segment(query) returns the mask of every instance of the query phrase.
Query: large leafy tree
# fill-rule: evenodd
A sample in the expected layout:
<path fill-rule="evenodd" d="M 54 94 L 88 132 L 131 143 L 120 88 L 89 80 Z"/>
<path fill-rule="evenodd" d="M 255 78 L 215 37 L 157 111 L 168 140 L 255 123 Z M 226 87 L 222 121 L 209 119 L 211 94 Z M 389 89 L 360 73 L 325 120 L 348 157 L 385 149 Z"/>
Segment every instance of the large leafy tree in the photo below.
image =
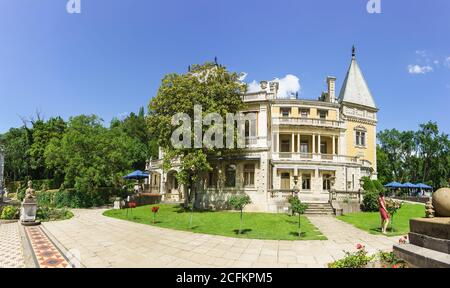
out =
<path fill-rule="evenodd" d="M 229 153 L 233 153 L 232 149 L 209 147 L 180 149 L 172 146 L 171 139 L 172 134 L 178 127 L 171 125 L 172 117 L 178 113 L 184 113 L 190 116 L 191 122 L 191 143 L 193 143 L 195 135 L 194 130 L 194 105 L 201 105 L 203 116 L 209 113 L 217 113 L 226 120 L 226 113 L 236 113 L 243 107 L 242 94 L 246 89 L 246 85 L 239 80 L 240 76 L 236 73 L 228 71 L 225 67 L 211 63 L 200 65 L 193 65 L 189 72 L 185 74 L 170 74 L 165 76 L 156 96 L 150 101 L 149 109 L 148 125 L 158 144 L 164 151 L 164 166 L 167 170 L 173 159 L 179 159 L 181 172 L 177 174 L 178 181 L 191 189 L 185 189 L 185 201 L 191 201 L 201 183 L 201 175 L 212 169 L 209 161 L 211 157 L 223 156 Z M 209 127 L 202 125 L 202 136 Z"/>
<path fill-rule="evenodd" d="M 146 160 L 150 158 L 157 158 L 158 154 L 158 146 L 155 140 L 151 138 L 150 132 L 146 121 L 146 117 L 143 106 L 139 110 L 138 114 L 131 112 L 124 120 L 114 119 L 111 122 L 111 129 L 119 129 L 132 138 L 135 139 L 141 143 L 143 151 L 142 152 L 146 156 L 132 165 L 134 169 L 144 170 Z"/>
<path fill-rule="evenodd" d="M 396 181 L 401 182 L 422 182 L 427 183 L 435 188 L 444 187 L 449 185 L 450 177 L 450 141 L 447 134 L 440 133 L 437 123 L 432 122 L 421 124 L 418 131 L 399 131 L 395 129 L 381 131 L 378 135 L 379 144 L 377 150 L 377 158 L 379 178 L 384 182 Z"/>
<path fill-rule="evenodd" d="M 45 168 L 45 162 L 45 156 L 44 158 L 45 149 L 52 139 L 60 139 L 64 134 L 66 128 L 66 124 L 64 120 L 60 117 L 50 118 L 47 122 L 41 119 L 32 122 L 31 135 L 31 145 L 29 148 L 28 153 L 30 157 L 30 166 L 34 173 L 33 178 L 40 179 L 48 178 L 53 178 L 53 171 Z"/>
<path fill-rule="evenodd" d="M 81 115 L 70 119 L 65 134 L 61 139 L 55 138 L 51 140 L 45 151 L 45 163 L 49 169 L 53 169 L 64 175 L 66 185 L 73 187 L 83 192 L 88 192 L 102 186 L 117 186 L 123 173 L 131 168 L 133 163 L 146 157 L 142 154 L 145 150 L 140 142 L 126 134 L 120 129 L 115 128 L 109 129 L 105 128 L 101 119 L 94 115 L 89 116 Z"/>
<path fill-rule="evenodd" d="M 30 141 L 29 134 L 26 128 L 22 127 L 23 128 L 12 128 L 6 133 L 0 136 L 0 146 L 4 147 L 5 159 L 5 179 L 8 181 L 14 181 L 18 180 L 23 179 L 27 176 L 30 170 L 30 163 L 28 155 L 28 150 L 30 146 Z"/>

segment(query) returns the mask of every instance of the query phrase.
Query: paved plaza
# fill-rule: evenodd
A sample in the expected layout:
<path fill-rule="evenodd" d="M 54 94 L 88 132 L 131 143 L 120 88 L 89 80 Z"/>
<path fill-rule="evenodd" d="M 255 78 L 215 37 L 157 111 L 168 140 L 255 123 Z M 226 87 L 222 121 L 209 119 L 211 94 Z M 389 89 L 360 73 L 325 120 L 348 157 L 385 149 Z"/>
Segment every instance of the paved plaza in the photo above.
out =
<path fill-rule="evenodd" d="M 0 268 L 24 268 L 25 266 L 24 255 L 22 245 L 21 236 L 19 231 L 20 227 L 18 223 L 6 223 L 4 224 L 0 224 Z"/>
<path fill-rule="evenodd" d="M 357 242 L 365 245 L 370 254 L 382 250 L 392 250 L 393 244 L 397 242 L 398 237 L 391 238 L 379 235 L 373 235 L 358 229 L 331 216 L 323 216 L 309 217 L 310 221 L 329 239 L 324 241 L 315 240 L 301 241 L 253 240 L 240 239 L 178 231 L 120 220 L 103 216 L 104 209 L 91 209 L 87 210 L 74 210 L 75 217 L 65 221 L 44 223 L 43 228 L 63 251 L 68 251 L 77 257 L 83 267 L 243 267 L 326 267 L 327 264 L 344 256 L 344 251 L 355 251 Z"/>

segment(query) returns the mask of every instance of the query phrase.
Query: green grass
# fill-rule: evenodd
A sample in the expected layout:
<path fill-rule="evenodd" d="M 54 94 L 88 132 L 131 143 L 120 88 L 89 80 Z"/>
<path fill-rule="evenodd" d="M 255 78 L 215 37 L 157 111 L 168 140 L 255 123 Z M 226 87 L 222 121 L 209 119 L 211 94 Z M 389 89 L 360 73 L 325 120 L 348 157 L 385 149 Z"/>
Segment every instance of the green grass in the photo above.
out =
<path fill-rule="evenodd" d="M 126 215 L 126 209 L 122 210 L 108 210 L 103 214 L 106 216 L 149 225 L 160 227 L 206 234 L 219 235 L 238 238 L 255 239 L 288 240 L 325 240 L 327 239 L 306 217 L 302 216 L 301 221 L 301 239 L 298 235 L 298 216 L 292 217 L 285 214 L 253 213 L 244 213 L 244 220 L 242 228 L 243 234 L 238 234 L 240 223 L 240 213 L 230 212 L 194 212 L 193 216 L 192 227 L 189 229 L 190 212 L 184 210 L 177 205 L 171 205 L 165 204 L 161 205 L 144 206 L 133 209 L 133 214 Z M 151 206 L 159 206 L 160 208 L 156 218 L 156 224 L 153 224 L 153 214 L 151 211 Z"/>
<path fill-rule="evenodd" d="M 413 218 L 423 218 L 425 215 L 425 209 L 423 205 L 415 204 L 407 204 L 405 203 L 399 211 L 395 214 L 393 219 L 394 231 L 392 231 L 390 223 L 387 233 L 388 236 L 395 236 L 407 234 L 409 231 L 409 220 Z M 379 212 L 360 212 L 358 213 L 349 214 L 337 217 L 339 219 L 353 225 L 358 228 L 364 230 L 373 234 L 381 234 L 381 220 Z"/>

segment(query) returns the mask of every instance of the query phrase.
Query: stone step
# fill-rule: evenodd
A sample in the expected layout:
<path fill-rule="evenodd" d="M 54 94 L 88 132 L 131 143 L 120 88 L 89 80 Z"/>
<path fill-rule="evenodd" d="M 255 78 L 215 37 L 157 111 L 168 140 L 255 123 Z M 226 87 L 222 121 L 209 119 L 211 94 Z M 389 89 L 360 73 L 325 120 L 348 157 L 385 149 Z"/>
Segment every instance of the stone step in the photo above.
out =
<path fill-rule="evenodd" d="M 394 253 L 398 258 L 402 259 L 414 267 L 421 268 L 450 268 L 450 254 L 445 253 L 429 249 L 411 244 L 403 244 L 399 245 L 394 245 Z"/>

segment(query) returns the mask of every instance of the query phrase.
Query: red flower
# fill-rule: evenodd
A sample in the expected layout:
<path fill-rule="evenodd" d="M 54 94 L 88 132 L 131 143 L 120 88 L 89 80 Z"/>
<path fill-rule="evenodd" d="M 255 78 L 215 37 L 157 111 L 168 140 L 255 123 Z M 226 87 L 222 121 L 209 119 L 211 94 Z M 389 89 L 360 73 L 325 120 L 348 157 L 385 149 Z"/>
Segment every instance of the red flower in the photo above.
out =
<path fill-rule="evenodd" d="M 364 248 L 364 246 L 363 245 L 358 243 L 356 246 L 357 249 L 359 250 Z"/>
<path fill-rule="evenodd" d="M 152 212 L 155 213 L 157 213 L 159 209 L 159 207 L 157 206 L 153 206 L 152 208 Z"/>
<path fill-rule="evenodd" d="M 399 268 L 399 266 L 397 265 L 393 265 L 392 268 Z"/>

